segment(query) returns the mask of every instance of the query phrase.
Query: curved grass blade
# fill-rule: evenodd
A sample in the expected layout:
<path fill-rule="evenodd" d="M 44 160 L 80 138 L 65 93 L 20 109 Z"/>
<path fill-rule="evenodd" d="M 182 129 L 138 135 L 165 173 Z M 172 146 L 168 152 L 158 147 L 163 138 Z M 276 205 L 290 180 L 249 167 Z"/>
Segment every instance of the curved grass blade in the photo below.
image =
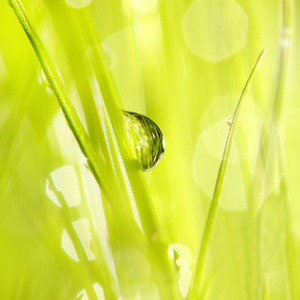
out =
<path fill-rule="evenodd" d="M 29 40 L 40 63 L 51 88 L 57 99 L 68 124 L 75 138 L 76 139 L 83 154 L 86 158 L 89 166 L 100 187 L 104 188 L 101 179 L 101 172 L 99 164 L 99 159 L 95 152 L 87 134 L 66 92 L 62 82 L 50 59 L 46 50 L 35 29 L 28 18 L 27 13 L 21 2 L 18 0 L 8 0 L 8 3 L 13 9 Z"/>
<path fill-rule="evenodd" d="M 46 78 L 59 103 L 67 122 L 79 145 L 84 155 L 87 159 L 88 165 L 102 191 L 106 192 L 102 183 L 103 173 L 100 167 L 100 161 L 86 132 L 79 119 L 77 114 L 68 97 L 62 82 L 51 61 L 42 42 L 33 26 L 28 18 L 27 13 L 20 0 L 7 0 L 9 4 L 13 9 L 17 17 L 29 39 L 37 57 L 43 69 Z M 160 277 L 165 279 L 163 284 L 168 286 L 167 288 L 172 299 L 178 299 L 177 292 L 173 288 L 172 280 L 174 268 L 167 255 L 166 247 L 164 243 L 152 204 L 150 201 L 149 194 L 146 189 L 141 173 L 135 174 L 136 178 L 132 176 L 133 172 L 128 173 L 131 175 L 128 182 L 133 183 L 137 181 L 141 183 L 140 185 L 133 184 L 131 192 L 135 195 L 142 195 L 136 203 L 143 229 L 149 245 L 149 256 L 155 263 L 160 272 L 168 276 Z M 108 79 L 103 77 L 102 85 L 107 96 L 110 92 L 114 97 L 114 89 L 110 89 L 112 83 Z M 118 205 L 118 211 L 113 214 L 121 216 L 122 220 L 124 219 L 124 210 L 120 210 L 121 205 Z M 107 105 L 106 109 L 111 109 L 112 116 L 117 116 L 117 112 L 112 112 L 114 105 Z M 115 119 L 109 121 L 113 127 L 117 127 L 120 122 L 114 122 Z M 124 147 L 121 142 L 119 146 Z M 119 220 L 116 216 L 115 220 Z M 121 116 L 121 111 L 119 113 Z"/>
<path fill-rule="evenodd" d="M 265 48 L 259 56 L 251 72 L 243 89 L 234 113 L 232 122 L 230 126 L 221 161 L 217 177 L 213 195 L 208 214 L 205 226 L 201 243 L 199 250 L 195 273 L 192 280 L 191 289 L 189 295 L 189 299 L 200 299 L 201 291 L 201 284 L 205 261 L 211 240 L 213 231 L 215 225 L 217 212 L 219 207 L 221 194 L 224 182 L 226 171 L 228 164 L 230 152 L 241 111 L 250 87 L 256 73 L 258 69 L 260 63 L 265 53 Z"/>

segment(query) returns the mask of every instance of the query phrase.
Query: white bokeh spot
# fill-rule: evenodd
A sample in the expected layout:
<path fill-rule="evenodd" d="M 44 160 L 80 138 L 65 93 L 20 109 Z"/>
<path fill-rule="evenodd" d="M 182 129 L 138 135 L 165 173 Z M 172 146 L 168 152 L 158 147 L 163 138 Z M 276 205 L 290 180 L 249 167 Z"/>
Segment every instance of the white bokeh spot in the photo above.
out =
<path fill-rule="evenodd" d="M 192 271 L 190 270 L 189 269 L 192 263 L 192 256 L 189 248 L 181 244 L 177 243 L 172 245 L 168 248 L 168 254 L 171 259 L 175 259 L 175 254 L 174 252 L 175 250 L 179 257 L 176 261 L 176 265 L 180 268 L 179 272 L 180 276 L 178 283 L 180 291 L 183 297 L 187 297 L 188 291 L 190 284 L 192 276 Z"/>
<path fill-rule="evenodd" d="M 60 207 L 62 206 L 57 198 L 55 194 L 55 192 L 50 189 L 50 183 L 48 179 L 47 178 L 46 185 L 46 193 L 50 199 L 53 203 Z"/>
<path fill-rule="evenodd" d="M 214 62 L 218 62 L 227 59 L 241 50 L 246 45 L 248 30 L 248 17 L 239 5 L 233 0 L 197 0 L 192 2 L 185 14 L 182 21 L 182 26 L 185 39 L 191 52 L 204 59 Z"/>
<path fill-rule="evenodd" d="M 135 11 L 141 13 L 145 14 L 153 12 L 157 7 L 158 5 L 158 0 L 132 0 L 132 6 Z"/>
<path fill-rule="evenodd" d="M 54 171 L 50 174 L 57 191 L 60 191 L 63 195 L 69 207 L 71 207 L 79 205 L 81 201 L 81 198 L 79 189 L 77 176 L 74 167 L 66 165 Z"/>
<path fill-rule="evenodd" d="M 94 283 L 93 286 L 95 292 L 98 300 L 105 300 L 103 288 L 98 284 L 100 283 Z"/>
<path fill-rule="evenodd" d="M 95 259 L 95 255 L 94 254 L 91 250 L 90 248 L 90 244 L 92 239 L 91 233 L 89 229 L 89 220 L 86 218 L 82 218 L 78 220 L 77 220 L 72 223 L 75 230 L 84 249 L 88 259 L 90 260 L 94 260 Z"/>
<path fill-rule="evenodd" d="M 219 167 L 230 125 L 232 121 L 233 113 L 239 98 L 239 94 L 223 94 L 214 98 L 207 107 L 201 119 L 201 131 L 196 146 L 194 165 L 194 177 L 198 184 L 211 199 L 212 197 Z M 221 206 L 226 209 L 238 210 L 239 209 L 247 209 L 245 190 L 241 167 L 241 162 L 246 163 L 250 170 L 251 176 L 254 176 L 254 170 L 258 167 L 257 156 L 260 145 L 260 138 L 263 127 L 263 117 L 261 112 L 253 99 L 249 98 L 243 109 L 235 135 L 230 154 L 228 166 L 225 177 L 221 200 Z"/>
<path fill-rule="evenodd" d="M 69 257 L 78 262 L 79 262 L 79 259 L 77 254 L 73 243 L 70 237 L 66 231 L 64 229 L 62 236 L 62 247 L 63 249 Z"/>
<path fill-rule="evenodd" d="M 80 9 L 89 5 L 92 3 L 92 0 L 66 0 L 66 4 L 71 7 L 76 9 Z"/>

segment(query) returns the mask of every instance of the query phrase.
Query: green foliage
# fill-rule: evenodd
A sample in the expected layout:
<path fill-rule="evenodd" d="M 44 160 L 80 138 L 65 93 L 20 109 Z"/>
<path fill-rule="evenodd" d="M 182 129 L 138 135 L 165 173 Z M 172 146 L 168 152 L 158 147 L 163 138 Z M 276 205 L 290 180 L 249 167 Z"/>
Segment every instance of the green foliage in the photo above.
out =
<path fill-rule="evenodd" d="M 292 35 L 298 13 L 292 1 L 224 0 L 204 1 L 136 0 L 34 0 L 1 0 L 0 5 L 0 209 L 0 283 L 0 299 L 104 299 L 183 299 L 191 283 L 188 299 L 299 299 L 299 179 L 299 137 L 298 70 L 293 68 L 293 60 L 297 59 L 298 39 L 293 40 Z M 132 151 L 121 110 L 131 111 L 146 115 L 158 125 L 166 140 L 165 155 L 159 164 L 149 172 L 142 172 Z M 235 107 L 252 65 L 262 47 L 268 50 L 259 69 L 236 127 Z M 229 128 L 231 133 L 235 130 L 225 174 L 218 176 L 223 164 L 222 155 Z M 214 193 L 216 178 L 224 180 L 216 189 L 220 194 Z M 214 222 L 207 230 L 209 219 Z M 211 206 L 218 208 L 211 214 Z M 204 239 L 207 231 L 210 239 Z"/>

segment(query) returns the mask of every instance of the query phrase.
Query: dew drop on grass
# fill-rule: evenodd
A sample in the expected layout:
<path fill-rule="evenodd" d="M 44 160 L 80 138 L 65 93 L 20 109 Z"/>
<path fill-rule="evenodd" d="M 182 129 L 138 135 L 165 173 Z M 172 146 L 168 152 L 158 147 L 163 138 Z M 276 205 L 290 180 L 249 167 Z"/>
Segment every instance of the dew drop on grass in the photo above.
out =
<path fill-rule="evenodd" d="M 127 127 L 126 129 L 135 155 L 143 171 L 149 170 L 155 167 L 163 157 L 165 147 L 165 143 L 163 135 L 159 128 L 152 120 L 145 116 L 134 112 L 123 111 L 124 116 L 126 117 L 127 123 Z"/>
<path fill-rule="evenodd" d="M 130 140 L 135 156 L 139 163 L 143 171 L 149 170 L 155 167 L 159 163 L 163 156 L 165 147 L 165 141 L 162 133 L 158 126 L 150 119 L 143 115 L 136 113 L 127 111 L 123 111 L 123 115 L 124 115 L 127 121 L 127 126 L 126 130 Z M 44 72 L 42 68 L 41 73 L 41 77 L 45 84 L 50 88 L 50 85 Z"/>

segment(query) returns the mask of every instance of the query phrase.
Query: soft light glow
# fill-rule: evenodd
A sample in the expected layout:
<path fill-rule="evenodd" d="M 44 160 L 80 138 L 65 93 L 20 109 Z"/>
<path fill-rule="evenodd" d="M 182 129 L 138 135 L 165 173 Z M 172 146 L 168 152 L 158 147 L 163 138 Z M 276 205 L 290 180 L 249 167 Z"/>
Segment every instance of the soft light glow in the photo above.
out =
<path fill-rule="evenodd" d="M 60 168 L 51 173 L 51 177 L 56 188 L 56 189 L 62 193 L 69 207 L 75 206 L 81 203 L 81 198 L 78 184 L 77 177 L 74 167 L 70 166 L 64 166 Z"/>
<path fill-rule="evenodd" d="M 53 151 L 59 151 L 66 162 L 73 164 L 77 164 L 84 157 L 72 133 L 65 120 L 63 115 L 60 110 L 53 119 L 53 125 L 51 124 L 49 131 L 49 135 L 53 135 L 53 126 L 54 124 L 54 130 L 55 136 L 58 142 L 58 146 L 54 147 Z M 80 118 L 85 128 L 84 118 Z M 77 107 L 77 111 L 80 112 L 80 111 Z M 72 95 L 72 96 L 74 100 L 74 96 Z"/>
<path fill-rule="evenodd" d="M 102 62 L 99 61 L 100 57 L 100 55 L 103 55 L 104 63 L 107 71 L 111 70 L 115 66 L 116 62 L 116 54 L 114 50 L 107 44 L 103 43 L 104 44 L 98 44 L 90 46 L 86 51 L 84 55 L 84 58 L 85 64 L 89 72 L 96 74 L 100 74 L 104 72 L 103 71 L 96 67 L 98 66 L 97 65 Z"/>
<path fill-rule="evenodd" d="M 224 121 L 219 123 L 207 130 L 201 135 L 199 137 L 196 147 L 196 151 L 194 163 L 194 178 L 200 186 L 207 194 L 211 199 L 213 194 L 214 188 L 222 155 L 228 131 L 228 126 L 225 119 Z M 239 162 L 238 161 L 238 153 L 235 145 L 233 145 L 228 166 L 221 198 L 221 205 L 228 209 L 244 209 L 247 207 L 246 202 L 243 180 Z"/>
<path fill-rule="evenodd" d="M 220 162 L 232 117 L 239 95 L 237 94 L 223 94 L 213 99 L 207 107 L 201 119 L 201 130 L 196 147 L 194 165 L 194 177 L 203 190 L 208 194 L 210 198 L 212 197 Z M 233 146 L 231 151 L 229 163 L 221 200 L 221 205 L 227 209 L 247 209 L 243 180 L 240 163 L 246 161 L 252 176 L 257 165 L 257 157 L 259 149 L 259 144 L 263 126 L 262 113 L 256 105 L 253 99 L 248 99 L 240 119 Z"/>
<path fill-rule="evenodd" d="M 202 58 L 215 62 L 219 62 L 228 58 L 240 51 L 245 45 L 247 40 L 248 24 L 248 20 L 247 16 L 238 4 L 232 0 L 196 0 L 190 5 L 185 14 L 182 21 L 183 32 L 190 51 Z"/>
<path fill-rule="evenodd" d="M 50 186 L 49 188 L 50 183 L 48 179 L 46 182 L 46 193 L 50 199 L 53 203 L 60 207 L 62 206 L 57 198 L 55 194 L 50 188 Z"/>
<path fill-rule="evenodd" d="M 74 8 L 79 9 L 87 6 L 92 3 L 92 0 L 66 0 L 66 4 L 71 7 Z"/>
<path fill-rule="evenodd" d="M 157 286 L 152 282 L 150 282 L 147 284 L 139 286 L 139 288 L 136 298 L 135 296 L 135 300 L 161 300 Z"/>
<path fill-rule="evenodd" d="M 266 200 L 274 190 L 279 189 L 280 184 L 282 180 L 286 174 L 286 170 L 280 165 L 281 161 L 277 158 L 284 157 L 284 151 L 282 141 L 277 127 L 273 127 L 270 139 L 270 145 L 268 153 L 265 168 L 265 179 L 263 183 L 263 190 L 262 201 L 261 205 L 263 204 L 264 200 Z"/>
<path fill-rule="evenodd" d="M 103 288 L 98 284 L 100 283 L 94 283 L 93 286 L 97 299 L 98 300 L 105 300 Z M 85 300 L 89 300 L 89 298 L 87 294 L 86 290 L 81 290 L 77 295 L 76 299 Z"/>
<path fill-rule="evenodd" d="M 86 290 L 81 290 L 83 291 L 80 291 L 77 295 L 76 299 L 85 300 L 89 300 L 88 296 L 87 295 Z"/>
<path fill-rule="evenodd" d="M 143 100 L 144 94 L 143 96 L 142 81 L 141 68 L 138 56 L 138 49 L 136 46 L 136 40 L 134 33 L 135 28 L 133 26 L 129 26 L 113 34 L 106 39 L 103 44 L 105 51 L 109 54 L 112 61 L 111 69 L 122 100 L 121 107 L 126 107 L 127 110 L 132 111 L 145 112 L 145 106 Z"/>
<path fill-rule="evenodd" d="M 89 260 L 93 260 L 95 259 L 95 255 L 94 254 L 91 250 L 90 248 L 90 244 L 92 239 L 91 233 L 89 229 L 89 220 L 86 218 L 82 218 L 72 223 L 78 236 L 81 243 Z"/>
<path fill-rule="evenodd" d="M 132 0 L 132 6 L 135 11 L 141 13 L 145 14 L 153 12 L 157 7 L 158 5 L 158 0 Z"/>
<path fill-rule="evenodd" d="M 187 297 L 188 291 L 192 276 L 192 271 L 188 269 L 191 266 L 192 262 L 192 256 L 190 251 L 189 248 L 181 244 L 177 243 L 172 245 L 171 245 L 168 250 L 168 254 L 170 258 L 175 259 L 175 254 L 174 252 L 175 250 L 179 257 L 176 261 L 176 265 L 181 268 L 180 269 L 179 274 L 180 272 L 180 277 L 178 283 L 180 291 L 183 297 Z"/>
<path fill-rule="evenodd" d="M 98 300 L 105 300 L 103 288 L 98 284 L 100 283 L 94 283 L 93 286 L 95 292 Z"/>
<path fill-rule="evenodd" d="M 77 254 L 73 243 L 67 232 L 64 229 L 62 236 L 62 247 L 66 254 L 74 260 L 78 262 L 79 262 L 79 259 Z"/>
<path fill-rule="evenodd" d="M 0 80 L 4 78 L 7 72 L 6 69 L 4 61 L 2 56 L 0 52 Z"/>

